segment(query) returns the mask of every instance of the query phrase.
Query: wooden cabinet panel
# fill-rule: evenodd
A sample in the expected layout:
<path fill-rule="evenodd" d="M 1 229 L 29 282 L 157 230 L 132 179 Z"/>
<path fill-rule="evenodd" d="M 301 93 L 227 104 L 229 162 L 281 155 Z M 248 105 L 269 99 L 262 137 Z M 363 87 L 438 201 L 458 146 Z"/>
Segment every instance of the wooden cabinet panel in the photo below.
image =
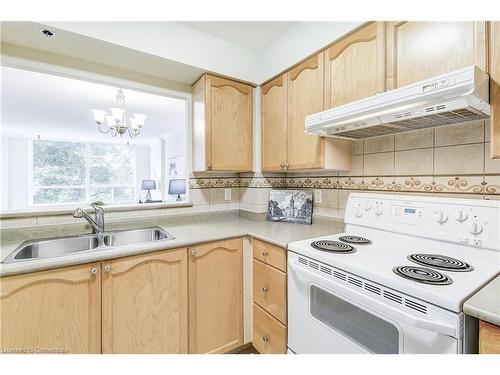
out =
<path fill-rule="evenodd" d="M 489 44 L 490 48 L 490 103 L 491 107 L 490 132 L 491 143 L 490 144 L 490 158 L 500 159 L 500 21 L 496 21 L 494 22 L 490 22 L 490 40 Z"/>
<path fill-rule="evenodd" d="M 253 87 L 248 85 L 223 78 L 205 74 L 193 87 L 194 137 L 194 171 L 251 171 L 253 167 Z"/>
<path fill-rule="evenodd" d="M 0 279 L 0 344 L 3 351 L 16 350 L 25 351 L 29 353 L 101 353 L 101 292 L 100 263 L 95 263 L 2 278 Z"/>
<path fill-rule="evenodd" d="M 253 257 L 282 271 L 286 273 L 287 263 L 286 250 L 280 247 L 256 239 L 252 239 Z"/>
<path fill-rule="evenodd" d="M 374 22 L 341 40 L 325 50 L 325 109 L 336 107 L 370 96 L 385 90 L 385 31 L 383 22 Z"/>
<path fill-rule="evenodd" d="M 287 155 L 286 151 L 287 143 L 287 83 L 285 75 L 281 75 L 263 86 L 262 91 L 262 171 L 284 171 L 287 160 Z"/>
<path fill-rule="evenodd" d="M 190 334 L 189 347 L 190 353 L 222 353 L 227 352 L 243 344 L 243 303 L 242 238 L 234 239 L 203 244 L 190 247 L 189 274 L 189 330 Z"/>
<path fill-rule="evenodd" d="M 500 327 L 488 323 L 480 320 L 479 335 L 479 350 L 480 354 L 500 354 Z"/>
<path fill-rule="evenodd" d="M 324 138 L 317 136 L 304 134 L 305 116 L 322 111 L 323 110 L 324 56 L 324 52 L 314 56 L 287 72 L 288 90 L 288 169 L 307 169 L 322 168 L 324 164 Z"/>
<path fill-rule="evenodd" d="M 391 89 L 396 88 L 451 71 L 476 64 L 483 70 L 487 71 L 486 22 L 387 22 L 387 86 Z"/>
<path fill-rule="evenodd" d="M 287 322 L 286 313 L 286 308 L 287 304 L 286 295 L 286 274 L 257 260 L 253 260 L 253 298 L 256 303 L 283 323 Z"/>
<path fill-rule="evenodd" d="M 253 307 L 253 345 L 261 354 L 286 354 L 287 344 L 287 330 L 285 326 L 256 304 L 254 302 Z"/>
<path fill-rule="evenodd" d="M 103 262 L 102 296 L 103 300 L 103 353 L 124 353 L 133 354 L 146 353 L 150 354 L 161 353 L 188 353 L 188 301 L 187 248 L 176 249 Z"/>

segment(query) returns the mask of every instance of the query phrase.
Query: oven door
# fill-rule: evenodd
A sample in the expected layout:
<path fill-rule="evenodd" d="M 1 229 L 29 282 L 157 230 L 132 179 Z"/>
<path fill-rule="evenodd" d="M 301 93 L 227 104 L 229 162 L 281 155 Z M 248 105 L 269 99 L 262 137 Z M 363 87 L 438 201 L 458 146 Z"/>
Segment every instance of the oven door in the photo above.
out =
<path fill-rule="evenodd" d="M 288 346 L 294 353 L 330 353 L 334 354 L 359 353 L 395 354 L 400 353 L 459 353 L 459 340 L 453 336 L 456 329 L 453 323 L 419 318 L 363 294 L 342 283 L 320 275 L 300 264 L 290 255 L 288 265 Z"/>

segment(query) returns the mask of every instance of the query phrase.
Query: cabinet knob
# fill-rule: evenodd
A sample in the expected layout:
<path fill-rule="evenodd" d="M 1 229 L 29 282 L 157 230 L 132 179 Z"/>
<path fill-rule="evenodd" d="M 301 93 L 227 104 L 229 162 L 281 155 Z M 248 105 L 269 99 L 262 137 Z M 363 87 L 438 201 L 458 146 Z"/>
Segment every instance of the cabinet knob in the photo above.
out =
<path fill-rule="evenodd" d="M 96 275 L 98 273 L 98 269 L 95 267 L 90 270 L 90 271 L 92 275 Z"/>
<path fill-rule="evenodd" d="M 108 273 L 110 272 L 112 268 L 111 265 L 107 265 L 104 267 L 104 271 Z"/>
<path fill-rule="evenodd" d="M 264 342 L 268 342 L 269 341 L 269 337 L 266 335 L 265 334 L 262 338 L 262 339 Z"/>
<path fill-rule="evenodd" d="M 207 164 L 207 169 L 210 170 L 212 169 L 212 164 L 210 163 Z"/>
<path fill-rule="evenodd" d="M 286 164 L 282 163 L 280 165 L 282 170 L 283 168 L 284 170 L 285 165 Z"/>
<path fill-rule="evenodd" d="M 264 256 L 268 256 L 269 255 L 269 251 L 263 251 L 262 254 Z"/>
<path fill-rule="evenodd" d="M 191 256 L 196 257 L 196 250 L 192 249 L 191 252 Z"/>
<path fill-rule="evenodd" d="M 289 165 L 287 162 L 285 165 L 285 170 L 288 170 L 289 166 Z"/>
<path fill-rule="evenodd" d="M 263 293 L 267 293 L 269 289 L 267 287 L 263 287 L 262 290 Z"/>

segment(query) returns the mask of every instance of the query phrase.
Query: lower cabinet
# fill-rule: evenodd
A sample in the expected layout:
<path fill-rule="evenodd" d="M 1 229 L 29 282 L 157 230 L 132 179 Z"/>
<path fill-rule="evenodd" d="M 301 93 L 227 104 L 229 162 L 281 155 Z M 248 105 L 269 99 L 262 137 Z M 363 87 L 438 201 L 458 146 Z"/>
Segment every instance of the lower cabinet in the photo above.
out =
<path fill-rule="evenodd" d="M 143 255 L 134 256 L 103 262 L 102 287 L 102 353 L 124 353 L 133 354 L 150 353 L 188 353 L 188 305 L 187 248 L 175 249 Z"/>
<path fill-rule="evenodd" d="M 479 350 L 480 354 L 500 354 L 500 327 L 480 320 L 479 333 Z"/>
<path fill-rule="evenodd" d="M 0 345 L 2 353 L 101 353 L 101 271 L 100 262 L 70 267 L 0 278 Z"/>
<path fill-rule="evenodd" d="M 202 244 L 189 247 L 189 353 L 224 353 L 243 345 L 243 264 L 242 251 L 243 243 L 242 238 L 233 239 Z"/>
<path fill-rule="evenodd" d="M 252 240 L 253 256 L 253 345 L 261 354 L 285 354 L 287 346 L 287 296 L 286 273 L 286 250 L 271 244 L 256 239 Z"/>

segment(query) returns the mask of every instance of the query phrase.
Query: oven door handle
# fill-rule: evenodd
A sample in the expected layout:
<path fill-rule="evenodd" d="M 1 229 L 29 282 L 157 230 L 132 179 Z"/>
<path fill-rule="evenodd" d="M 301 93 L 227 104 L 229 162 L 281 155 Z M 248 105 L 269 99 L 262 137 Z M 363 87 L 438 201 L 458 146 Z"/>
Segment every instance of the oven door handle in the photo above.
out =
<path fill-rule="evenodd" d="M 315 281 L 320 284 L 335 285 L 335 287 L 331 287 L 331 289 L 335 289 L 342 288 L 340 295 L 349 298 L 351 302 L 361 300 L 355 297 L 361 297 L 363 301 L 370 300 L 375 302 L 367 304 L 369 308 L 374 309 L 374 306 L 369 305 L 377 305 L 381 303 L 373 299 L 347 287 L 333 282 L 327 278 L 317 274 L 297 265 L 293 261 L 289 261 L 288 264 L 290 270 L 304 283 Z M 392 317 L 415 327 L 435 332 L 435 333 L 447 335 L 453 337 L 457 337 L 457 327 L 443 322 L 420 319 L 405 312 L 384 304 L 384 309 L 389 309 Z"/>

